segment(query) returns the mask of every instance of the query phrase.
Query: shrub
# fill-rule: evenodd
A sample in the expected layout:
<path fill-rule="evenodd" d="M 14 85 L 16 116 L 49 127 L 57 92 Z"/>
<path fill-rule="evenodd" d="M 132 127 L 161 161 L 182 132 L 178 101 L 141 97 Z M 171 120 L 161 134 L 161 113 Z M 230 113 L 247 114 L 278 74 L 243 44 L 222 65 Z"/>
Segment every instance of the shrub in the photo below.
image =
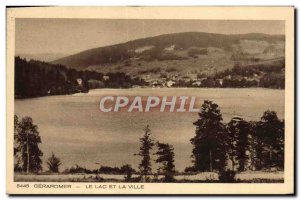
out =
<path fill-rule="evenodd" d="M 176 71 L 176 68 L 172 67 L 168 68 L 167 67 L 166 72 L 172 72 Z"/>
<path fill-rule="evenodd" d="M 191 172 L 195 172 L 198 170 L 194 169 L 196 168 L 192 166 L 190 167 L 186 167 L 184 171 L 186 173 Z"/>
<path fill-rule="evenodd" d="M 191 57 L 195 57 L 193 58 L 199 57 L 196 55 L 207 55 L 208 53 L 207 49 L 192 48 L 191 47 L 188 51 L 188 56 Z"/>
<path fill-rule="evenodd" d="M 219 181 L 223 183 L 230 183 L 235 182 L 235 178 L 236 172 L 232 170 L 228 170 L 224 171 L 220 171 L 219 174 Z"/>

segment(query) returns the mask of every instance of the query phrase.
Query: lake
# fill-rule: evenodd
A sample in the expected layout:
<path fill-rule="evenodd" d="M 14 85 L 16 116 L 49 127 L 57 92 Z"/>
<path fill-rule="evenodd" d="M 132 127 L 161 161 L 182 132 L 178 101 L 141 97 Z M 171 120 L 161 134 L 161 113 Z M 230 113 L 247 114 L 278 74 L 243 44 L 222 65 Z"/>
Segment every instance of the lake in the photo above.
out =
<path fill-rule="evenodd" d="M 15 100 L 15 113 L 20 118 L 26 116 L 32 117 L 34 122 L 38 126 L 42 142 L 40 147 L 44 154 L 43 158 L 44 168 L 46 170 L 46 160 L 53 152 L 60 158 L 63 164 L 62 169 L 72 166 L 76 164 L 90 168 L 96 168 L 101 165 L 116 166 L 120 166 L 124 164 L 131 164 L 136 170 L 140 160 L 138 156 L 133 155 L 139 151 L 139 139 L 143 134 L 144 127 L 148 124 L 152 132 L 152 136 L 161 142 L 166 142 L 172 144 L 175 150 L 175 161 L 176 169 L 181 171 L 186 167 L 192 165 L 191 161 L 191 157 L 192 146 L 189 140 L 195 135 L 195 128 L 192 123 L 198 119 L 197 113 L 172 113 L 166 112 L 162 113 L 154 111 L 149 113 L 137 112 L 116 112 L 103 113 L 99 109 L 99 102 L 101 97 L 106 95 L 141 96 L 146 96 L 150 95 L 157 96 L 196 96 L 198 105 L 202 104 L 204 100 L 210 100 L 219 105 L 221 110 L 224 122 L 228 122 L 233 116 L 238 115 L 247 120 L 259 120 L 265 110 L 272 110 L 276 111 L 280 119 L 284 119 L 284 90 L 278 90 L 257 88 L 249 89 L 225 89 L 215 88 L 211 89 L 195 88 L 134 88 L 132 89 L 103 89 L 91 90 L 89 93 L 59 96 L 52 96 L 29 99 Z"/>

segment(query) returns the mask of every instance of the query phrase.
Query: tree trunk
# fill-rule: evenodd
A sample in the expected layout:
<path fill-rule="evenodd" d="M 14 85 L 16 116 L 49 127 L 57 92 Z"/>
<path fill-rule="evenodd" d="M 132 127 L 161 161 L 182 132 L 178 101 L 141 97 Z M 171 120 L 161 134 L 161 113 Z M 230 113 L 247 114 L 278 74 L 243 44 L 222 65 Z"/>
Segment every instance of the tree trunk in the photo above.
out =
<path fill-rule="evenodd" d="M 212 157 L 211 150 L 209 151 L 210 161 L 210 172 L 212 172 Z"/>
<path fill-rule="evenodd" d="M 26 147 L 27 153 L 27 163 L 26 172 L 28 175 L 29 171 L 29 144 L 28 133 L 27 135 L 27 145 L 26 143 L 27 149 Z"/>
<path fill-rule="evenodd" d="M 270 159 L 269 157 L 270 161 L 270 169 L 272 165 L 272 147 L 270 147 L 270 155 L 269 153 Z"/>

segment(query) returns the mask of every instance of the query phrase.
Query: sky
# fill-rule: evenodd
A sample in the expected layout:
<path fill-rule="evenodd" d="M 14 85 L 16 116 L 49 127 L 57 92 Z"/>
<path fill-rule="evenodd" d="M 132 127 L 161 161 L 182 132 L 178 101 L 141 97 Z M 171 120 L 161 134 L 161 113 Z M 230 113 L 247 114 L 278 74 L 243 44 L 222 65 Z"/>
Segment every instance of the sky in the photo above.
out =
<path fill-rule="evenodd" d="M 63 54 L 68 55 L 80 52 L 88 49 L 121 43 L 136 39 L 150 37 L 168 33 L 187 32 L 205 32 L 227 34 L 260 33 L 273 34 L 284 34 L 284 21 L 252 20 L 250 21 L 240 20 L 153 20 L 125 19 L 36 19 L 26 19 L 17 19 L 15 28 L 16 34 L 15 54 Z"/>

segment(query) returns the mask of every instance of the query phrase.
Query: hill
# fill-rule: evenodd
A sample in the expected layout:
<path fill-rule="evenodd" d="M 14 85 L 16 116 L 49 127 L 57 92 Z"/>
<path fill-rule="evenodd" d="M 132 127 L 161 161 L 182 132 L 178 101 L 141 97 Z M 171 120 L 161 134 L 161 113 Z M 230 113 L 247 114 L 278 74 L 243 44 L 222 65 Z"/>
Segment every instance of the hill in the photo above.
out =
<path fill-rule="evenodd" d="M 15 57 L 15 70 L 16 74 L 15 85 L 16 98 L 25 98 L 49 95 L 68 94 L 79 92 L 85 92 L 93 88 L 119 88 L 142 87 L 235 87 L 249 87 L 284 88 L 285 78 L 285 48 L 285 38 L 281 35 L 254 34 L 230 35 L 208 33 L 190 32 L 163 35 L 130 41 L 125 43 L 92 49 L 56 60 L 50 63 L 33 60 L 28 60 Z"/>
<path fill-rule="evenodd" d="M 102 72 L 121 71 L 132 74 L 139 74 L 144 70 L 150 70 L 157 67 L 157 60 L 159 64 L 171 66 L 178 72 L 182 68 L 187 69 L 186 66 L 191 66 L 189 70 L 200 69 L 204 69 L 212 66 L 218 68 L 220 64 L 232 67 L 234 62 L 246 62 L 257 61 L 284 56 L 284 35 L 271 35 L 256 33 L 231 35 L 197 32 L 180 33 L 168 34 L 135 40 L 124 43 L 108 46 L 91 49 L 53 61 L 54 64 L 60 64 L 80 70 L 87 69 L 97 70 Z M 175 64 L 170 63 L 170 61 L 175 61 Z M 176 67 L 178 64 L 180 67 Z"/>
<path fill-rule="evenodd" d="M 60 58 L 68 56 L 66 54 L 58 53 L 41 53 L 39 54 L 16 54 L 15 56 L 25 59 L 30 60 L 37 60 L 45 62 L 50 62 L 54 60 L 56 60 Z"/>

